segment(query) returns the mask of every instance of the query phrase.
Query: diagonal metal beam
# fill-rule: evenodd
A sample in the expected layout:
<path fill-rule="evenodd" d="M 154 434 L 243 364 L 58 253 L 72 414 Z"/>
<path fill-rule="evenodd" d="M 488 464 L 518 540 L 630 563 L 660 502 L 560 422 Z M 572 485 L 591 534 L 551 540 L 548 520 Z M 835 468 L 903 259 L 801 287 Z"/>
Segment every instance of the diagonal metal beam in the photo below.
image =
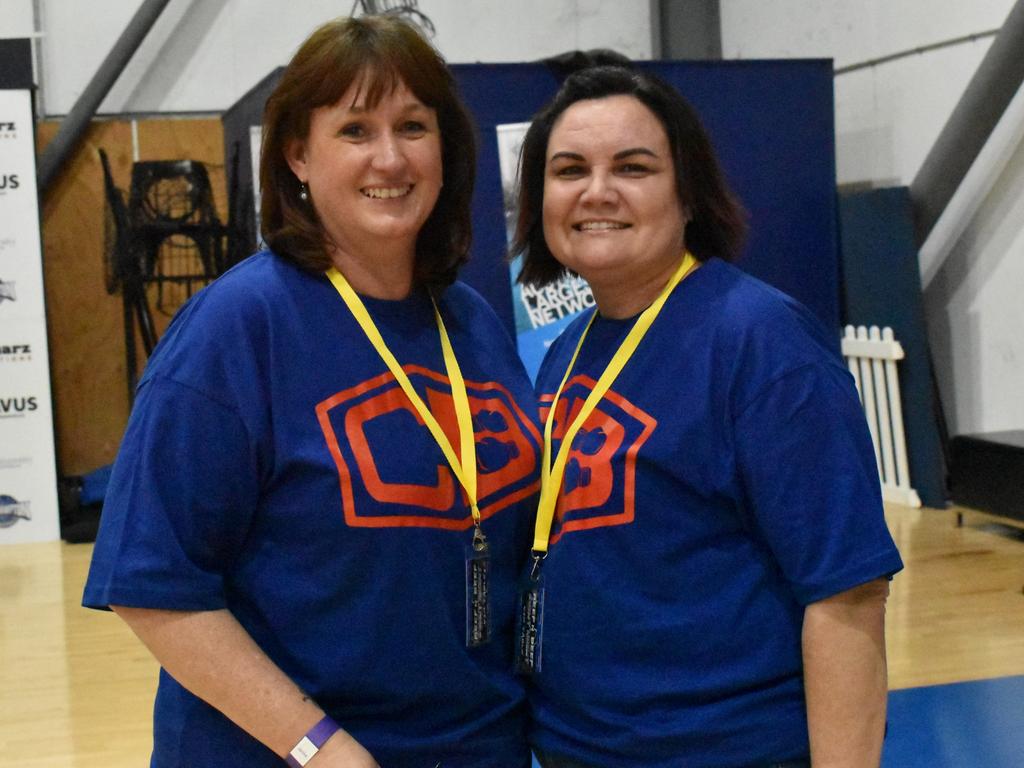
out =
<path fill-rule="evenodd" d="M 41 195 L 45 195 L 50 184 L 59 175 L 69 154 L 75 149 L 82 138 L 98 108 L 170 0 L 146 0 L 133 17 L 63 121 L 57 133 L 39 158 L 38 182 Z"/>
<path fill-rule="evenodd" d="M 911 184 L 910 193 L 914 210 L 917 245 L 923 244 L 1024 80 L 1024 0 L 1018 0 L 1015 4 Z"/>

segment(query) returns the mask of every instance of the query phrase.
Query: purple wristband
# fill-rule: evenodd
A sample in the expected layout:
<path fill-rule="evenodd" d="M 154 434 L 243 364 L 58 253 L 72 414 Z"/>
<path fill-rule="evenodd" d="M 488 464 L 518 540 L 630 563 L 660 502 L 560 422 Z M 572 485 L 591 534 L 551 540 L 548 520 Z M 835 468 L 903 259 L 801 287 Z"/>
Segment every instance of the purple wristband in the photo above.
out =
<path fill-rule="evenodd" d="M 285 758 L 286 763 L 293 768 L 303 768 L 333 734 L 340 730 L 340 726 L 329 716 L 325 716 L 315 725 L 306 734 L 295 746 Z"/>

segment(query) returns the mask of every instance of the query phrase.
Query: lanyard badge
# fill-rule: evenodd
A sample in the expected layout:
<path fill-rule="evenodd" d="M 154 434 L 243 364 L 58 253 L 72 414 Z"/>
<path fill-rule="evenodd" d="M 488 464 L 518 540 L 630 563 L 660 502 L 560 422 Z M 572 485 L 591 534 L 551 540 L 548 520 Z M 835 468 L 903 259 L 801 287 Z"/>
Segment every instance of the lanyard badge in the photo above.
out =
<path fill-rule="evenodd" d="M 489 585 L 490 567 L 489 545 L 482 529 L 477 496 L 477 469 L 475 440 L 466 386 L 436 302 L 431 298 L 441 344 L 446 373 L 451 387 L 460 440 L 460 451 L 457 456 L 442 428 L 413 387 L 408 377 L 388 347 L 361 300 L 343 275 L 333 267 L 325 273 L 433 436 L 465 492 L 470 505 L 474 530 L 472 541 L 467 547 L 466 564 L 466 643 L 471 647 L 482 645 L 489 641 L 491 633 Z"/>
<path fill-rule="evenodd" d="M 489 587 L 490 571 L 490 558 L 488 546 L 479 527 L 476 527 L 472 544 L 467 546 L 466 555 L 466 643 L 469 648 L 486 644 L 491 638 L 491 611 Z"/>
<path fill-rule="evenodd" d="M 516 672 L 527 676 L 540 673 L 542 662 L 541 658 L 544 609 L 544 585 L 540 564 L 546 553 L 538 557 L 535 553 L 531 567 L 524 579 L 519 593 L 518 610 L 516 618 L 516 639 L 514 663 Z"/>
<path fill-rule="evenodd" d="M 551 530 L 572 443 L 579 430 L 607 392 L 636 350 L 676 286 L 695 269 L 698 262 L 688 250 L 676 270 L 654 302 L 643 311 L 609 362 L 575 418 L 565 431 L 557 454 L 552 464 L 552 431 L 558 400 L 572 371 L 588 332 L 597 314 L 595 310 L 581 336 L 551 403 L 545 422 L 541 471 L 541 489 L 536 520 L 529 577 L 520 592 L 519 629 L 516 666 L 519 671 L 529 674 L 540 672 L 544 593 L 541 569 L 547 554 Z"/>

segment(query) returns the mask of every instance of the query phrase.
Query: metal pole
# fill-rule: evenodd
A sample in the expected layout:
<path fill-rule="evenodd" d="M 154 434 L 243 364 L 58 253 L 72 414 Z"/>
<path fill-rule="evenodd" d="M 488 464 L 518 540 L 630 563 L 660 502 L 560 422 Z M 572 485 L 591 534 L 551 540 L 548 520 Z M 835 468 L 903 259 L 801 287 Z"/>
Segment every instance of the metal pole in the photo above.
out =
<path fill-rule="evenodd" d="M 56 135 L 39 158 L 38 182 L 41 194 L 45 194 L 50 184 L 59 174 L 67 157 L 79 143 L 100 104 L 123 71 L 127 64 L 170 0 L 146 0 L 135 14 L 103 62 L 62 123 Z"/>
<path fill-rule="evenodd" d="M 917 244 L 922 245 L 946 207 L 1024 80 L 1024 0 L 1017 0 L 1007 18 L 910 186 L 910 194 L 914 210 Z"/>

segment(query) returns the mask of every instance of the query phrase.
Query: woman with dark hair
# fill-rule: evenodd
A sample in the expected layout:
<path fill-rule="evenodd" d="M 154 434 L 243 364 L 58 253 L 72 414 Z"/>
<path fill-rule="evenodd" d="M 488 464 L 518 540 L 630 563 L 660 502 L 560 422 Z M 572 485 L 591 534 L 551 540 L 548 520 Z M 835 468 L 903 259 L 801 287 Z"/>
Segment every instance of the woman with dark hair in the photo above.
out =
<path fill-rule="evenodd" d="M 475 134 L 442 58 L 412 27 L 394 16 L 338 20 L 318 28 L 296 53 L 266 105 L 261 169 L 263 237 L 270 248 L 250 257 L 194 297 L 177 315 L 148 364 L 111 481 L 84 602 L 119 613 L 163 665 L 155 708 L 153 766 L 289 766 L 522 768 L 530 763 L 524 736 L 524 694 L 511 669 L 515 583 L 527 544 L 540 447 L 535 397 L 510 340 L 496 316 L 476 293 L 453 280 L 469 249 Z"/>
<path fill-rule="evenodd" d="M 526 254 L 521 280 L 541 287 L 569 271 L 588 280 L 598 307 L 575 321 L 551 347 L 537 377 L 545 425 L 541 497 L 527 587 L 523 590 L 517 666 L 531 676 L 531 741 L 546 768 L 841 766 L 878 766 L 885 721 L 884 607 L 889 577 L 903 566 L 884 523 L 873 450 L 852 380 L 819 322 L 797 302 L 729 265 L 741 249 L 745 215 L 727 185 L 696 112 L 671 86 L 640 71 L 603 67 L 574 73 L 533 123 L 522 146 L 517 252 Z"/>

